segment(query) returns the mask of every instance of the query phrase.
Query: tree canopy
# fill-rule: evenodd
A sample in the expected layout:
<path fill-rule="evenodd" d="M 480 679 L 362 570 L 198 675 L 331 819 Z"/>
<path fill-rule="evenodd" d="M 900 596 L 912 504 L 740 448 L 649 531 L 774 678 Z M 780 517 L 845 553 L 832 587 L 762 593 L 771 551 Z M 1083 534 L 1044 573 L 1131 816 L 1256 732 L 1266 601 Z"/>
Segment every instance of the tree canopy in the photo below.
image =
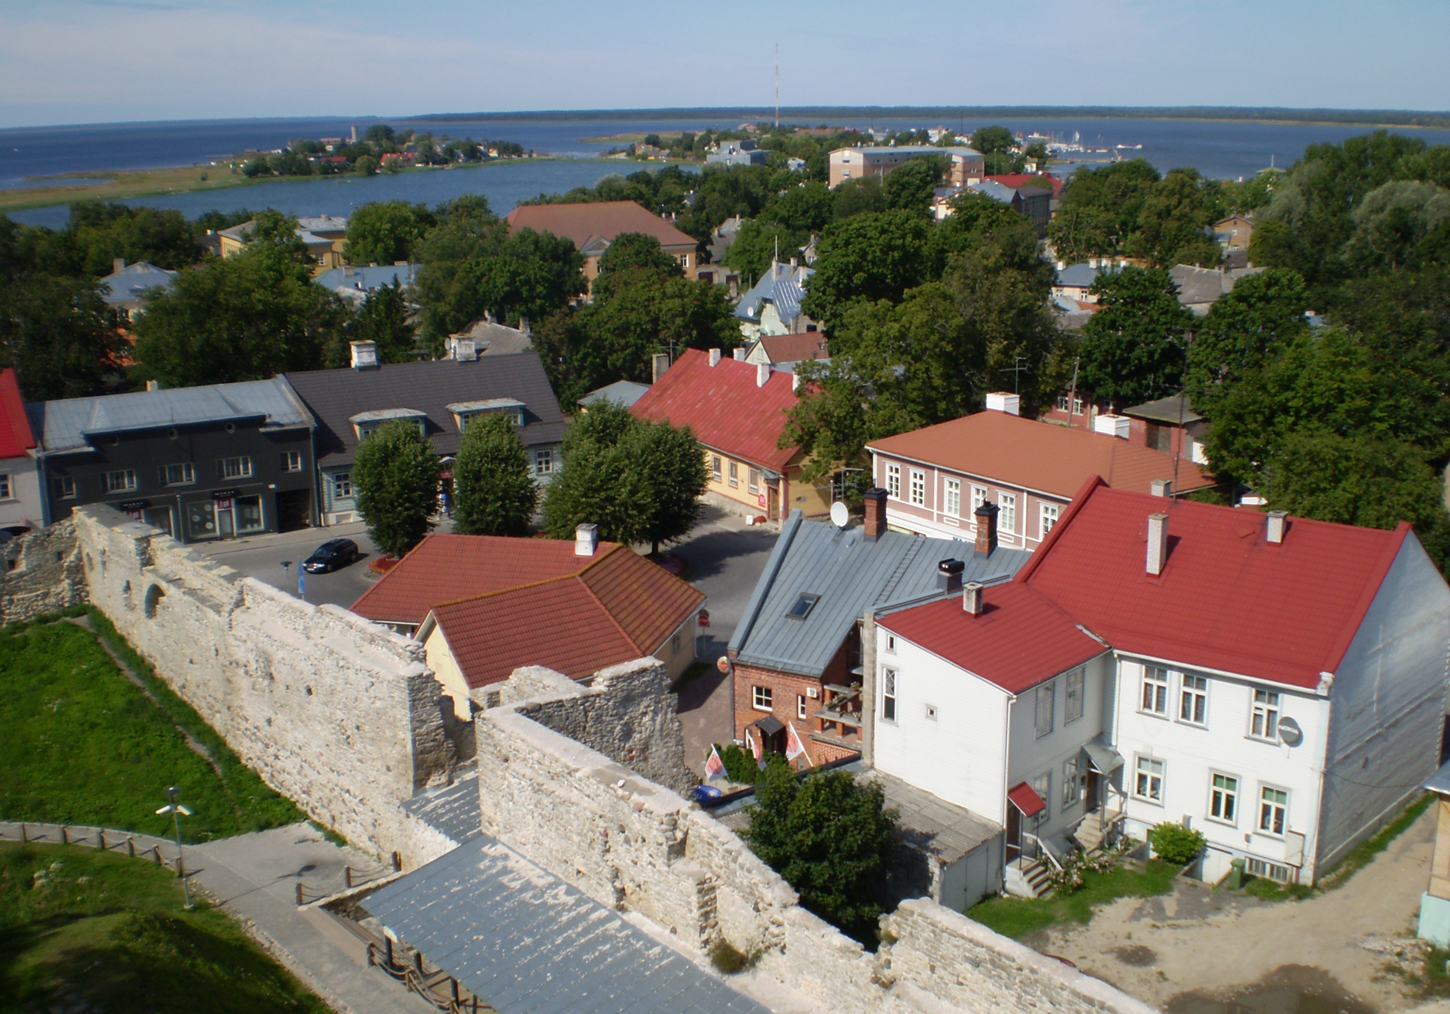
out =
<path fill-rule="evenodd" d="M 827 227 L 819 244 L 814 276 L 810 279 L 803 311 L 831 330 L 853 304 L 882 300 L 898 302 L 907 290 L 925 281 L 930 263 L 927 253 L 928 223 L 923 217 L 901 209 L 861 214 Z"/>
<path fill-rule="evenodd" d="M 402 261 L 411 261 L 422 238 L 437 222 L 437 217 L 425 205 L 411 205 L 404 201 L 386 201 L 366 204 L 352 212 L 348 219 L 344 255 L 350 263 L 358 265 L 376 264 L 387 265 Z"/>
<path fill-rule="evenodd" d="M 460 534 L 506 536 L 522 536 L 528 534 L 538 497 L 538 489 L 533 480 L 526 451 L 508 417 L 501 413 L 489 413 L 472 419 L 464 430 L 453 468 L 453 529 Z"/>
<path fill-rule="evenodd" d="M 1099 308 L 1084 327 L 1078 347 L 1083 385 L 1098 399 L 1126 408 L 1178 390 L 1183 372 L 1188 331 L 1194 322 L 1191 313 L 1178 303 L 1176 285 L 1166 270 L 1128 267 L 1116 272 L 1100 275 L 1090 290 L 1098 299 Z"/>
<path fill-rule="evenodd" d="M 441 463 L 415 422 L 393 420 L 362 440 L 356 453 L 351 475 L 358 510 L 367 525 L 369 537 L 381 552 L 399 558 L 414 547 L 432 529 L 432 519 L 438 510 Z"/>
<path fill-rule="evenodd" d="M 346 342 L 371 341 L 376 343 L 379 361 L 385 363 L 398 363 L 415 361 L 418 347 L 416 329 L 411 320 L 411 311 L 401 285 L 396 282 L 379 287 L 367 295 L 345 327 Z M 347 343 L 334 343 L 330 366 L 347 366 L 349 358 Z"/>

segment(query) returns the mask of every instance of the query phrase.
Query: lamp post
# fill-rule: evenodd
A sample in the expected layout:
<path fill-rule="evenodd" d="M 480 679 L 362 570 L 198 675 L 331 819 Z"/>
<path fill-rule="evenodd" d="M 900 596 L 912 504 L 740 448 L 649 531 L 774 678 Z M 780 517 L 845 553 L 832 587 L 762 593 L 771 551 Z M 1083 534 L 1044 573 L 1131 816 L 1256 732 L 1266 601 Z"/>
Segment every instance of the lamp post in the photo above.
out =
<path fill-rule="evenodd" d="M 184 901 L 184 908 L 189 911 L 195 908 L 189 897 L 189 886 L 185 876 L 179 825 L 179 819 L 181 815 L 191 816 L 193 812 L 187 807 L 176 800 L 179 794 L 179 787 L 174 786 L 167 788 L 166 793 L 171 801 L 168 805 L 161 808 L 155 812 L 159 815 L 170 813 L 173 817 L 176 843 L 178 851 L 178 875 L 183 881 Z"/>

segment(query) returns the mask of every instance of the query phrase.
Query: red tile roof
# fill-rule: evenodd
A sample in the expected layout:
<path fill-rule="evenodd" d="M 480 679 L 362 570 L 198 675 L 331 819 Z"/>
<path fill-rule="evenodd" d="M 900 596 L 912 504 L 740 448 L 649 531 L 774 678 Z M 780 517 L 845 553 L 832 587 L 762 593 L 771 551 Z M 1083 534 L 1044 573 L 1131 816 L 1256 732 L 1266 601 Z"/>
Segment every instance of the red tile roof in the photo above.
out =
<path fill-rule="evenodd" d="M 505 217 L 511 230 L 526 228 L 569 239 L 581 250 L 593 240 L 612 241 L 616 236 L 626 233 L 640 233 L 655 237 L 663 247 L 696 246 L 696 240 L 673 225 L 632 201 L 570 203 L 518 206 Z"/>
<path fill-rule="evenodd" d="M 0 372 L 0 458 L 11 458 L 25 456 L 26 452 L 36 446 L 14 370 L 7 368 Z"/>
<path fill-rule="evenodd" d="M 1267 544 L 1262 513 L 1109 489 L 1095 477 L 1084 486 L 1061 521 L 1013 581 L 1049 598 L 1070 616 L 1122 651 L 1309 688 L 1318 686 L 1321 673 L 1336 670 L 1411 528 L 1404 522 L 1392 532 L 1291 517 L 1281 544 Z M 1147 517 L 1160 511 L 1168 514 L 1169 554 L 1164 572 L 1156 578 L 1145 571 Z"/>
<path fill-rule="evenodd" d="M 975 617 L 963 611 L 961 596 L 929 603 L 879 617 L 878 625 L 1015 695 L 1104 653 L 1105 646 L 1079 629 L 1076 622 L 1046 597 L 1021 584 L 1011 583 L 984 589 L 984 611 Z"/>
<path fill-rule="evenodd" d="M 1071 497 L 1091 475 L 1101 476 L 1113 487 L 1149 494 L 1153 479 L 1174 479 L 1174 456 L 1111 436 L 1015 416 L 999 411 L 985 411 L 929 427 L 874 441 L 867 449 L 1066 498 Z M 1213 485 L 1213 479 L 1192 461 L 1177 461 L 1177 489 L 1187 491 Z"/>
<path fill-rule="evenodd" d="M 779 449 L 776 445 L 786 425 L 786 412 L 797 402 L 791 374 L 774 370 L 765 384 L 757 387 L 757 366 L 725 357 L 711 368 L 707 351 L 688 349 L 629 410 L 637 417 L 654 421 L 665 420 L 677 426 L 691 425 L 698 440 L 705 446 L 742 460 L 781 472 L 798 451 L 794 448 Z"/>

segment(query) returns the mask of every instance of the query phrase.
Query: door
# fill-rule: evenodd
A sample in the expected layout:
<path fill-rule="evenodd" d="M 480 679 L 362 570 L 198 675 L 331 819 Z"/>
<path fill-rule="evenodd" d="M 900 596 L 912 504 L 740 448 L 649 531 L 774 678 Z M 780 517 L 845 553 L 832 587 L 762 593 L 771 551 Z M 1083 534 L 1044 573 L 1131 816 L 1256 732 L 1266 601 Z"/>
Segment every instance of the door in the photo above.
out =
<path fill-rule="evenodd" d="M 234 534 L 234 523 L 232 507 L 232 503 L 230 499 L 217 501 L 216 506 L 216 518 L 219 536 L 223 539 L 231 538 Z"/>
<path fill-rule="evenodd" d="M 773 522 L 779 520 L 779 502 L 780 494 L 778 485 L 767 485 L 767 495 L 768 501 L 767 516 L 768 520 Z"/>
<path fill-rule="evenodd" d="M 144 513 L 144 519 L 147 523 L 164 531 L 168 535 L 174 535 L 171 508 L 149 508 Z"/>
<path fill-rule="evenodd" d="M 1007 822 L 1005 839 L 1007 863 L 1010 864 L 1020 856 L 1021 813 L 1016 806 L 1009 803 L 1007 810 Z"/>
<path fill-rule="evenodd" d="M 280 491 L 276 494 L 277 528 L 279 532 L 288 532 L 308 528 L 311 522 L 311 492 L 305 489 L 300 490 Z"/>
<path fill-rule="evenodd" d="M 1085 813 L 1092 813 L 1099 809 L 1100 801 L 1100 783 L 1101 775 L 1096 771 L 1091 769 L 1087 772 L 1086 787 L 1086 800 Z"/>

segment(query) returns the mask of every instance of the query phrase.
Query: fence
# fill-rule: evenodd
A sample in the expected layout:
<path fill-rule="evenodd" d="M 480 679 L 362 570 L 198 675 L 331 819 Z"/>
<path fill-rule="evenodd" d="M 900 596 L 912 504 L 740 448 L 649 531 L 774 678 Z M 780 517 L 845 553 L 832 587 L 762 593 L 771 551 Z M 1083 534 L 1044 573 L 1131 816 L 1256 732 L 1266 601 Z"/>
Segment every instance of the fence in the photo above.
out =
<path fill-rule="evenodd" d="M 0 822 L 0 841 L 72 845 L 96 848 L 105 851 L 124 852 L 130 856 L 151 857 L 158 866 L 165 865 L 175 870 L 178 877 L 184 874 L 181 857 L 174 842 L 150 836 L 101 827 L 30 822 Z"/>
<path fill-rule="evenodd" d="M 411 950 L 411 960 L 396 955 L 392 939 L 384 938 L 380 941 L 370 940 L 367 946 L 368 964 L 381 970 L 438 1009 L 446 1014 L 497 1014 L 496 1009 L 462 987 L 456 979 L 441 969 L 428 969 L 420 952 Z"/>
<path fill-rule="evenodd" d="M 301 906 L 337 899 L 348 892 L 368 886 L 374 886 L 397 875 L 402 870 L 401 855 L 395 851 L 390 856 L 391 866 L 381 865 L 366 867 L 345 866 L 342 874 L 324 885 L 310 886 L 299 880 L 295 886 L 296 905 Z"/>

